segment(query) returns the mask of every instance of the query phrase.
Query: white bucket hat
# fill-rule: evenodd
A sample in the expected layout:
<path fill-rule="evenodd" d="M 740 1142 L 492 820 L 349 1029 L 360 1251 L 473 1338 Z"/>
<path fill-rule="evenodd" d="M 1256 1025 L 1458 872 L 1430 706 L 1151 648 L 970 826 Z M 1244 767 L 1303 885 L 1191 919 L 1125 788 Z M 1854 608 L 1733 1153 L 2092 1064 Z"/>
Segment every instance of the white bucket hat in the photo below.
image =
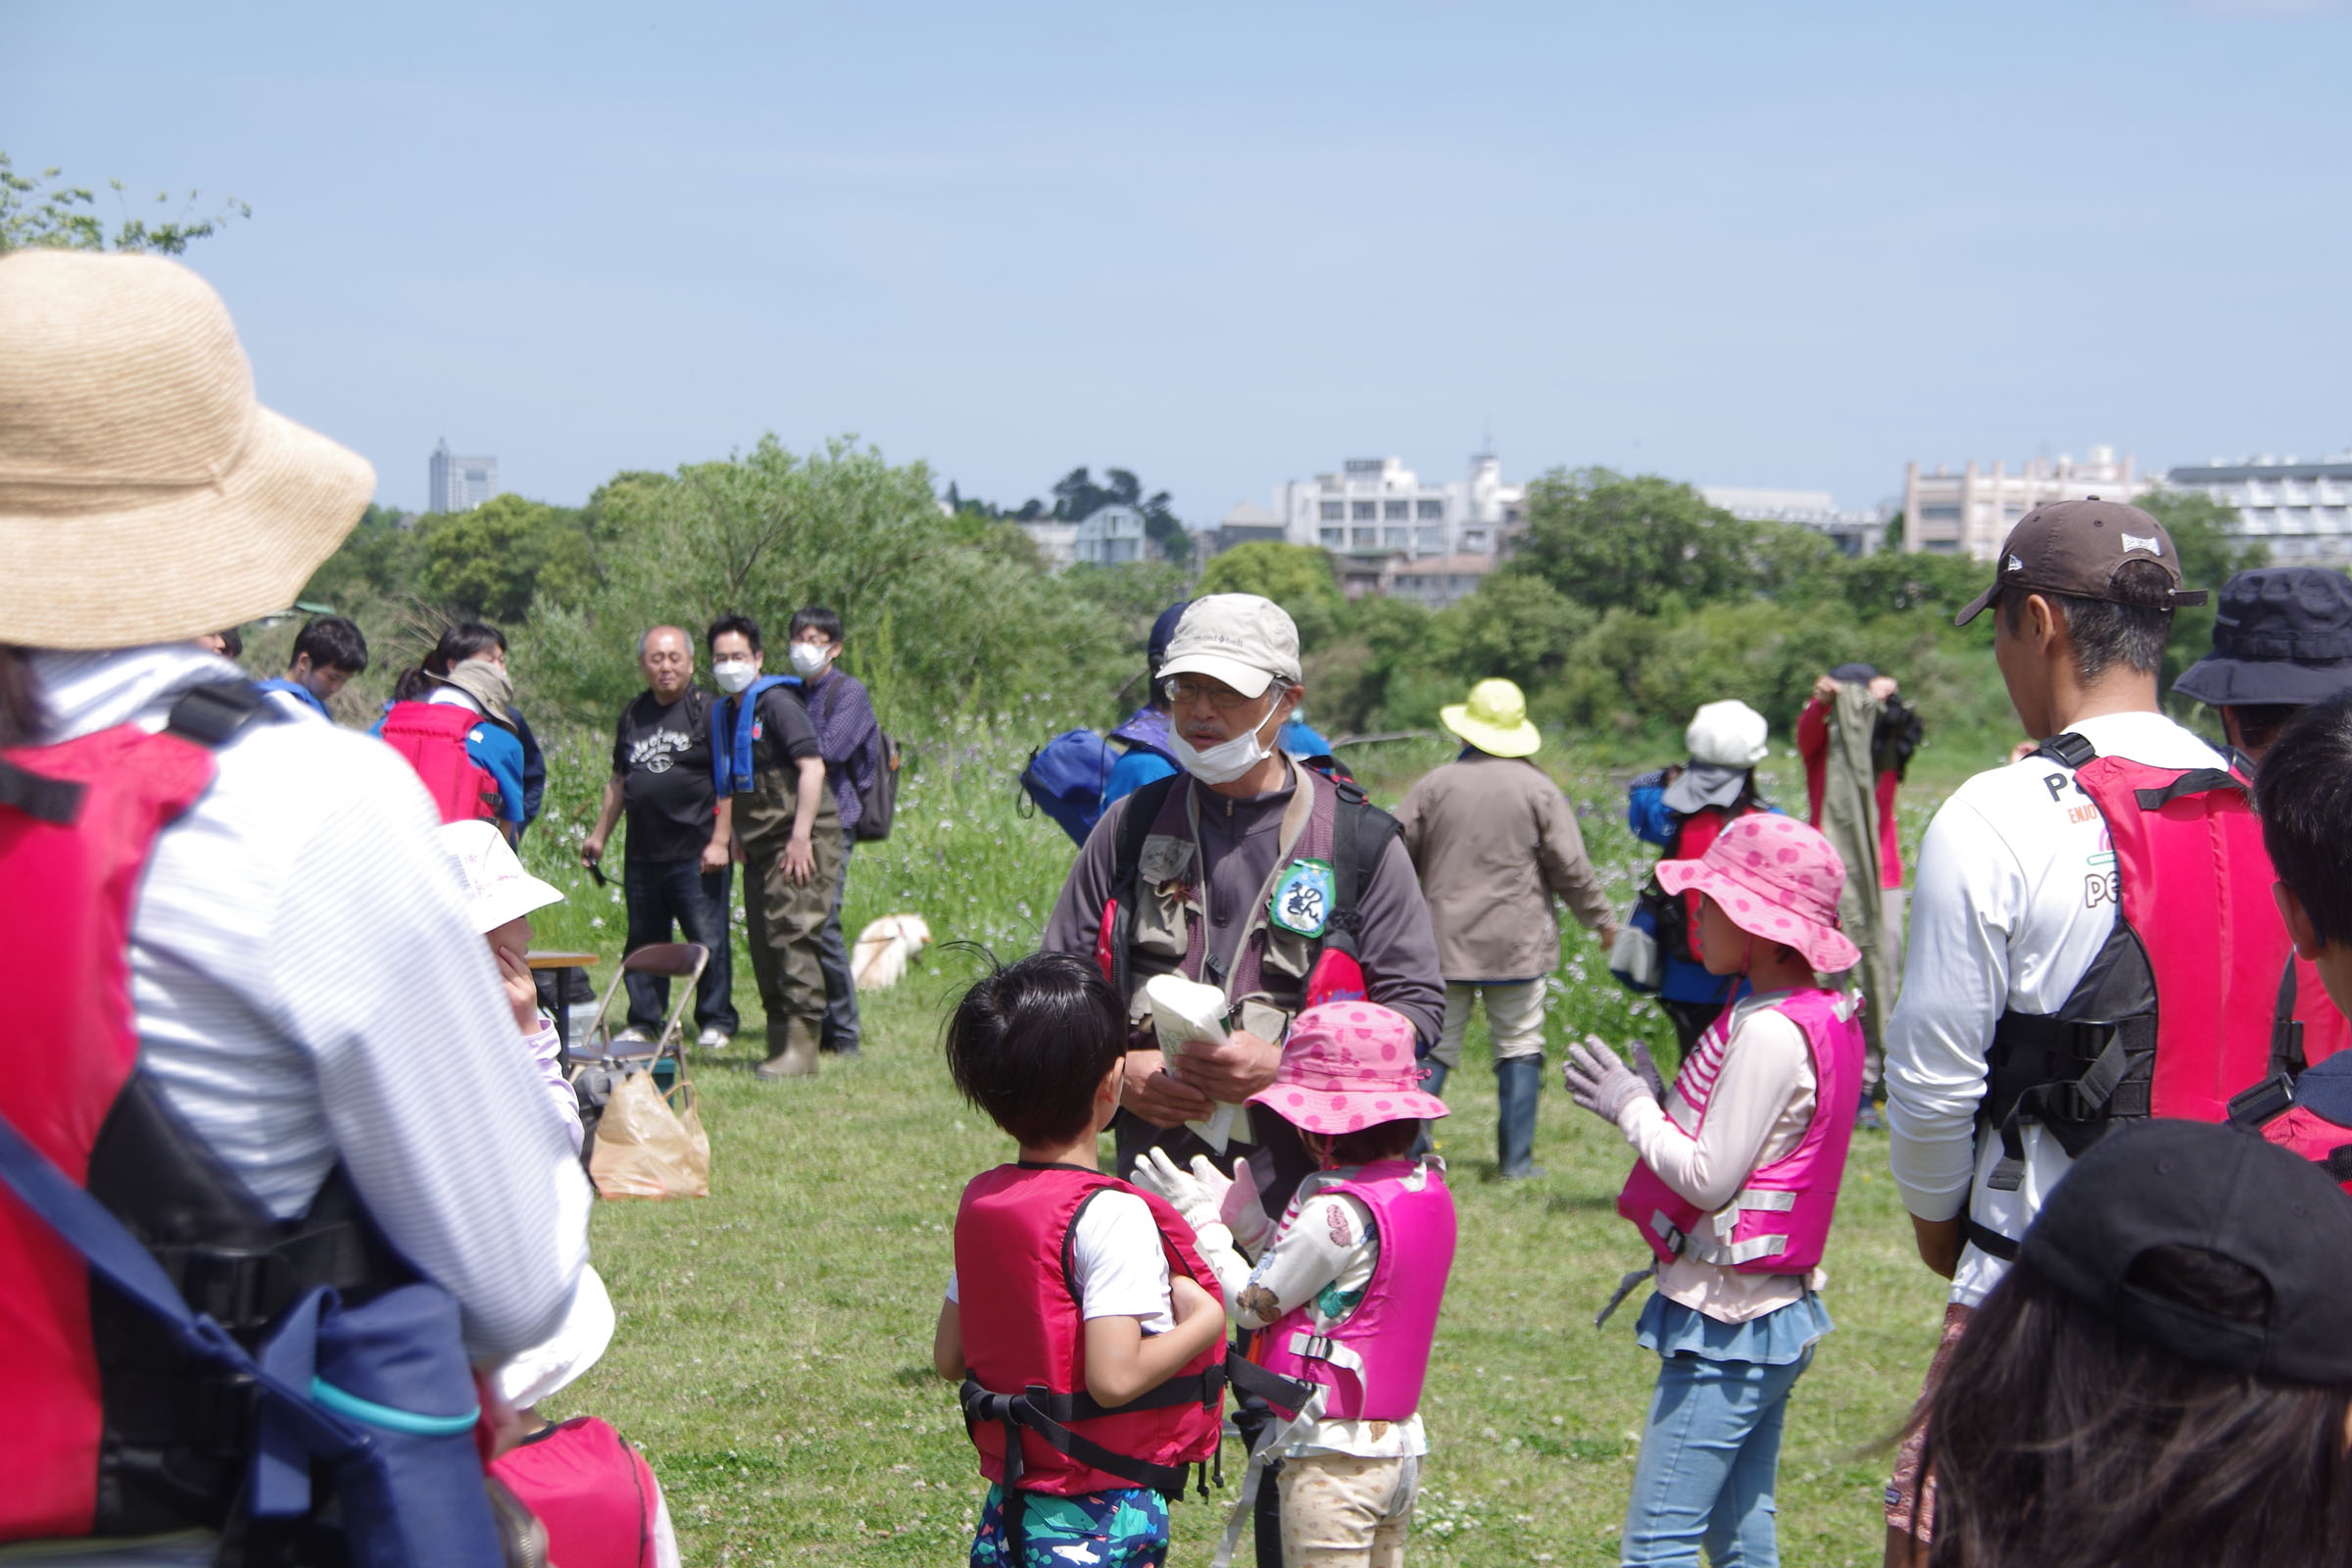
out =
<path fill-rule="evenodd" d="M 471 819 L 444 824 L 440 829 L 444 846 L 458 862 L 466 883 L 470 911 L 479 932 L 486 933 L 535 909 L 563 901 L 564 896 L 559 889 L 527 872 L 495 824 L 485 820 Z"/>
<path fill-rule="evenodd" d="M 1745 788 L 1749 768 L 1769 755 L 1768 724 L 1764 717 L 1740 700 L 1723 700 L 1700 706 L 1685 733 L 1690 762 L 1663 793 L 1662 800 L 1669 809 L 1688 814 L 1709 806 L 1730 807 Z"/>
<path fill-rule="evenodd" d="M 0 597 L 0 643 L 63 649 L 105 649 L 187 639 L 282 610 L 354 525 L 374 490 L 373 469 L 354 453 L 261 407 L 231 318 L 217 293 L 191 270 L 158 258 L 30 247 L 0 256 L 0 561 L 7 562 L 8 591 Z"/>

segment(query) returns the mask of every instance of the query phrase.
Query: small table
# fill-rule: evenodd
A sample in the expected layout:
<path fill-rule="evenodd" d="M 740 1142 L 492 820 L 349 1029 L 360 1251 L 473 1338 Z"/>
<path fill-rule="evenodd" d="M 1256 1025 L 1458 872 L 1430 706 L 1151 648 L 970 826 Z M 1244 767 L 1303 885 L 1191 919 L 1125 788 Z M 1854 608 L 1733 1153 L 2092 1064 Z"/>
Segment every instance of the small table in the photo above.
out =
<path fill-rule="evenodd" d="M 564 999 L 565 975 L 602 961 L 594 953 L 533 950 L 525 955 L 526 964 L 531 971 L 557 971 L 557 1003 L 555 1011 L 560 1043 L 567 1058 L 570 1040 L 570 1007 Z"/>

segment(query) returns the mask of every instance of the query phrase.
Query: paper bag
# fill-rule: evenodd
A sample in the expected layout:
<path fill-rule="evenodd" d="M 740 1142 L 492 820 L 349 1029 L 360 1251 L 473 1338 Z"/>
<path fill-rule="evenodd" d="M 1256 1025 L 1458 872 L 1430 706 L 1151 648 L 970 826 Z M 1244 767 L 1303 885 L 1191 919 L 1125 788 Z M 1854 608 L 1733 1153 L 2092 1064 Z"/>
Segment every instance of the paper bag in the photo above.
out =
<path fill-rule="evenodd" d="M 597 1129 L 588 1171 L 600 1193 L 607 1199 L 630 1197 L 655 1199 L 709 1196 L 710 1147 L 697 1110 L 693 1084 L 681 1077 L 666 1097 L 657 1088 L 651 1071 L 637 1071 L 613 1085 Z"/>
<path fill-rule="evenodd" d="M 1181 975 L 1165 974 L 1151 979 L 1144 989 L 1152 1013 L 1154 1033 L 1164 1057 L 1173 1066 L 1188 1046 L 1222 1044 L 1227 1037 L 1222 1022 L 1227 1007 L 1226 999 L 1218 988 L 1183 979 Z M 1207 1117 L 1185 1124 L 1221 1155 L 1232 1138 L 1241 1105 L 1219 1102 Z"/>

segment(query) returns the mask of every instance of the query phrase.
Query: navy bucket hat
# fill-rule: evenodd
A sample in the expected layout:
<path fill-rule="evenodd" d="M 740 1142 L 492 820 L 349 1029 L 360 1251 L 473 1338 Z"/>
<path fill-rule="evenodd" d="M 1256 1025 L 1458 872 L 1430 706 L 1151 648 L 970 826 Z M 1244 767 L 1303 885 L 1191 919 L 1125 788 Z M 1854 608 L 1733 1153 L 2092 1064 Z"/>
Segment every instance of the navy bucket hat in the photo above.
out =
<path fill-rule="evenodd" d="M 2352 579 L 2335 570 L 2301 566 L 2261 568 L 2235 574 L 2221 591 L 2211 654 L 2182 673 L 2173 690 L 2211 706 L 2312 704 L 2352 686 Z"/>

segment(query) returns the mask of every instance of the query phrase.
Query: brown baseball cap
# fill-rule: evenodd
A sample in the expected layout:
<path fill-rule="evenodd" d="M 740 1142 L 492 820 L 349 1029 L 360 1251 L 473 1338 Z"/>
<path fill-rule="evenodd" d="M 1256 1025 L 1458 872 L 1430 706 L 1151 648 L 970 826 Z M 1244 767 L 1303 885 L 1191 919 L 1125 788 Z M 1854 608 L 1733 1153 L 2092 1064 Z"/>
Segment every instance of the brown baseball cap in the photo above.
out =
<path fill-rule="evenodd" d="M 2044 504 L 2018 520 L 1998 554 L 1994 583 L 1956 615 L 1954 625 L 1964 625 L 1991 605 L 2005 586 L 2087 599 L 2132 603 L 2115 593 L 2114 578 L 2129 561 L 2151 561 L 2163 568 L 2170 580 L 2172 608 L 2204 604 L 2206 590 L 2184 590 L 2177 550 L 2168 533 L 2152 514 L 2134 506 L 2092 498 Z"/>

